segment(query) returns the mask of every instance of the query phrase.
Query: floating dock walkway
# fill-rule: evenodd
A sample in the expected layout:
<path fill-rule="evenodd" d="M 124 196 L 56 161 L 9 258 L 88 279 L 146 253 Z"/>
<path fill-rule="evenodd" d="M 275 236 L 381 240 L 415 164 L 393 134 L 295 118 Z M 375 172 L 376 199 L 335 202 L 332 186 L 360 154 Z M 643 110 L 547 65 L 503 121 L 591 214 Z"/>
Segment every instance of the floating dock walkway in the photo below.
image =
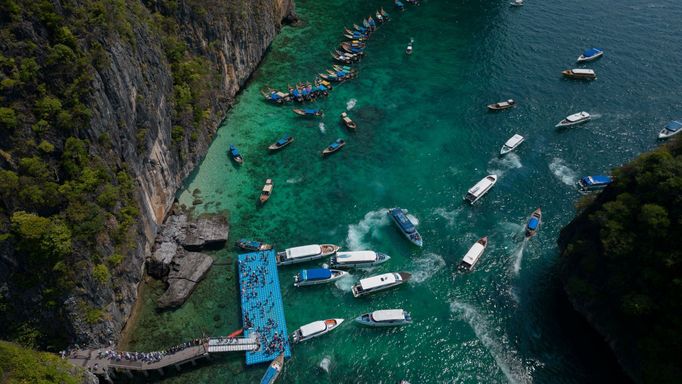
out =
<path fill-rule="evenodd" d="M 242 317 L 242 323 L 244 330 L 244 335 L 248 338 L 256 336 L 260 344 L 260 349 L 246 353 L 246 364 L 250 365 L 272 361 L 283 352 L 286 358 L 292 356 L 287 332 L 276 262 L 275 251 L 262 251 L 239 255 L 238 260 L 238 267 Z"/>

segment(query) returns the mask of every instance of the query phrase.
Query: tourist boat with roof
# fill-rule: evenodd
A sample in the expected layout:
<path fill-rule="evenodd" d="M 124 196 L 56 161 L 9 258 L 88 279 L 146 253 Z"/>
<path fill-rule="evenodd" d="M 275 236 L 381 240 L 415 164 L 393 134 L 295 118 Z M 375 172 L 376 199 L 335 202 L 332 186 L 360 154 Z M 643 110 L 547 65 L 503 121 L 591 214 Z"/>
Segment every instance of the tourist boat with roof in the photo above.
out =
<path fill-rule="evenodd" d="M 584 176 L 577 182 L 579 191 L 585 193 L 603 189 L 607 186 L 613 182 L 613 177 L 604 175 L 596 175 L 592 176 Z"/>
<path fill-rule="evenodd" d="M 359 60 L 360 56 L 360 55 L 348 53 L 346 52 L 341 52 L 337 51 L 330 53 L 331 55 L 335 60 L 345 64 L 350 64 Z"/>
<path fill-rule="evenodd" d="M 341 119 L 345 126 L 349 129 L 355 130 L 357 128 L 357 124 L 349 118 L 347 112 L 342 112 L 341 115 Z"/>
<path fill-rule="evenodd" d="M 538 231 L 542 221 L 542 215 L 541 208 L 537 208 L 531 215 L 525 229 L 525 238 L 529 238 L 536 235 L 537 231 Z"/>
<path fill-rule="evenodd" d="M 512 108 L 516 104 L 515 100 L 511 99 L 508 99 L 508 100 L 495 103 L 487 105 L 487 109 L 495 111 L 498 110 L 502 110 Z"/>
<path fill-rule="evenodd" d="M 411 37 L 410 41 L 407 46 L 405 51 L 407 55 L 411 55 L 413 51 L 413 41 L 414 41 Z"/>
<path fill-rule="evenodd" d="M 480 239 L 475 243 L 472 246 L 465 255 L 459 265 L 458 270 L 465 272 L 471 271 L 479 260 L 483 254 L 487 246 L 488 242 L 488 237 L 486 236 Z"/>
<path fill-rule="evenodd" d="M 403 284 L 411 278 L 411 274 L 407 272 L 396 272 L 392 273 L 387 273 L 362 279 L 356 284 L 351 289 L 354 297 L 358 297 L 394 287 Z"/>
<path fill-rule="evenodd" d="M 272 179 L 266 179 L 266 181 L 261 191 L 260 197 L 259 200 L 261 204 L 263 204 L 270 198 L 273 188 L 273 184 Z"/>
<path fill-rule="evenodd" d="M 492 174 L 485 177 L 468 190 L 466 194 L 463 199 L 473 205 L 494 186 L 497 180 L 497 175 Z"/>
<path fill-rule="evenodd" d="M 308 340 L 312 338 L 320 336 L 329 332 L 338 327 L 342 322 L 343 324 L 344 319 L 336 318 L 338 319 L 331 319 L 316 321 L 305 325 L 293 332 L 292 338 L 294 344 Z"/>
<path fill-rule="evenodd" d="M 334 269 L 319 268 L 315 269 L 304 269 L 302 270 L 294 276 L 294 286 L 297 287 L 315 285 L 331 282 L 335 281 L 344 277 L 349 276 L 349 273 L 345 271 Z"/>
<path fill-rule="evenodd" d="M 661 139 L 666 139 L 671 137 L 681 132 L 682 132 L 682 121 L 674 120 L 668 123 L 667 123 L 665 127 L 659 132 L 658 138 Z"/>
<path fill-rule="evenodd" d="M 322 151 L 322 156 L 326 156 L 336 152 L 341 149 L 345 145 L 345 141 L 343 139 L 339 138 L 332 143 Z"/>
<path fill-rule="evenodd" d="M 508 139 L 502 147 L 500 151 L 500 155 L 504 155 L 512 151 L 518 147 L 525 139 L 522 135 L 515 134 L 509 139 Z"/>
<path fill-rule="evenodd" d="M 578 68 L 576 69 L 570 69 L 562 71 L 562 74 L 566 77 L 574 79 L 580 79 L 593 80 L 597 79 L 595 71 L 591 69 Z"/>
<path fill-rule="evenodd" d="M 284 134 L 279 140 L 269 146 L 268 149 L 271 151 L 276 151 L 281 149 L 285 147 L 294 141 L 293 137 L 287 134 Z"/>
<path fill-rule="evenodd" d="M 292 111 L 298 115 L 303 116 L 309 117 L 312 116 L 323 116 L 323 111 L 320 109 L 293 109 Z"/>
<path fill-rule="evenodd" d="M 310 245 L 289 248 L 284 251 L 281 251 L 276 254 L 276 261 L 278 266 L 294 264 L 318 259 L 333 255 L 341 248 L 339 246 L 331 244 L 321 244 L 323 245 L 314 244 Z"/>
<path fill-rule="evenodd" d="M 228 152 L 228 154 L 231 158 L 234 161 L 238 164 L 243 164 L 244 160 L 242 156 L 239 152 L 237 148 L 232 144 L 230 144 Z"/>
<path fill-rule="evenodd" d="M 578 57 L 577 62 L 579 63 L 592 61 L 597 59 L 603 56 L 604 52 L 602 49 L 598 48 L 591 48 L 586 50 Z"/>
<path fill-rule="evenodd" d="M 338 268 L 360 268 L 376 266 L 389 260 L 390 256 L 375 251 L 363 250 L 365 251 L 360 251 L 338 252 L 330 258 L 330 266 Z"/>
<path fill-rule="evenodd" d="M 352 44 L 348 42 L 342 42 L 340 46 L 345 52 L 353 54 L 359 54 L 363 53 L 364 49 L 364 46 L 361 46 L 356 44 Z"/>
<path fill-rule="evenodd" d="M 363 314 L 355 318 L 355 322 L 366 326 L 375 327 L 389 327 L 406 325 L 412 323 L 412 319 L 410 313 L 402 309 L 387 309 L 385 310 L 379 310 Z"/>
<path fill-rule="evenodd" d="M 291 94 L 282 92 L 271 89 L 267 91 L 261 89 L 261 93 L 267 101 L 273 102 L 278 104 L 282 104 L 282 103 L 291 101 Z"/>
<path fill-rule="evenodd" d="M 272 361 L 261 380 L 260 384 L 274 384 L 276 380 L 280 374 L 283 368 L 284 362 L 284 357 L 285 359 L 284 353 L 282 353 Z"/>
<path fill-rule="evenodd" d="M 588 112 L 582 111 L 568 116 L 557 124 L 555 127 L 559 128 L 560 127 L 564 127 L 584 123 L 590 120 L 592 116 Z"/>
<path fill-rule="evenodd" d="M 274 247 L 272 245 L 259 241 L 246 239 L 242 238 L 236 242 L 236 246 L 242 249 L 250 251 L 263 251 L 270 250 Z"/>
<path fill-rule="evenodd" d="M 404 236 L 414 244 L 420 247 L 424 246 L 423 245 L 423 240 L 421 236 L 417 230 L 415 225 L 408 217 L 405 210 L 398 208 L 392 208 L 388 210 L 388 214 L 401 232 L 402 232 Z"/>

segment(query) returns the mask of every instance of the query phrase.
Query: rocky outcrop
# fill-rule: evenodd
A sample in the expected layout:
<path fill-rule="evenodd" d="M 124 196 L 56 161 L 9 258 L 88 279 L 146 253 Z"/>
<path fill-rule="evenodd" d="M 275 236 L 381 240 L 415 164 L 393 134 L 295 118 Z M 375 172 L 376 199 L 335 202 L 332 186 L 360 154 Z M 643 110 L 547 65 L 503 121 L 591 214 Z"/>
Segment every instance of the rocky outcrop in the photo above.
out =
<path fill-rule="evenodd" d="M 110 159 L 112 168 L 127 169 L 136 181 L 138 206 L 140 210 L 137 241 L 118 268 L 112 272 L 111 281 L 104 286 L 89 275 L 66 307 L 70 338 L 82 345 L 101 345 L 116 341 L 131 312 L 143 274 L 145 259 L 149 255 L 159 226 L 163 221 L 182 182 L 203 157 L 227 108 L 256 67 L 285 20 L 295 20 L 293 0 L 241 0 L 221 2 L 202 1 L 178 2 L 175 9 L 157 9 L 154 1 L 126 5 L 125 18 L 128 33 L 112 34 L 101 38 L 100 44 L 104 49 L 104 63 L 92 74 L 91 125 L 82 129 L 81 134 L 92 143 L 107 143 L 90 149 L 100 157 Z M 162 36 L 158 32 L 154 14 L 164 13 L 178 24 L 178 39 L 195 55 L 209 64 L 205 69 L 216 80 L 205 84 L 208 101 L 205 120 L 188 135 L 179 138 L 173 136 L 174 102 L 174 79 Z M 162 259 L 159 273 L 170 272 L 170 262 L 166 257 L 178 248 L 169 244 L 166 249 L 157 247 L 154 256 Z M 99 321 L 86 320 L 83 311 L 84 306 L 105 312 Z M 193 235 L 191 245 L 201 238 Z M 102 247 L 107 255 L 107 246 L 105 241 Z"/>
<path fill-rule="evenodd" d="M 183 252 L 178 255 L 173 260 L 167 280 L 169 287 L 157 301 L 158 307 L 163 309 L 181 306 L 193 291 L 198 283 L 203 279 L 213 263 L 213 259 L 205 254 L 194 252 Z"/>

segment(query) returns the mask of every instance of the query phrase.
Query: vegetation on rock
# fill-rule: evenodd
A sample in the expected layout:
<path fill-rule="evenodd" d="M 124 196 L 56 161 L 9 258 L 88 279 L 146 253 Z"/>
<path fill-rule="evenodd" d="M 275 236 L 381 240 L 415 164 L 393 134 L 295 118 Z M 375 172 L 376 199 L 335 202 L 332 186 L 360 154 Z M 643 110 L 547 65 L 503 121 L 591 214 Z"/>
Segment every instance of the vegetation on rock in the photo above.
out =
<path fill-rule="evenodd" d="M 581 214 L 562 230 L 559 241 L 561 250 L 560 275 L 567 293 L 574 305 L 607 339 L 628 372 L 636 381 L 648 383 L 677 383 L 682 375 L 682 369 L 678 363 L 682 349 L 682 247 L 678 241 L 682 238 L 682 139 L 640 156 L 629 164 L 614 171 L 615 182 L 584 208 Z"/>
<path fill-rule="evenodd" d="M 16 344 L 3 341 L 0 341 L 0 376 L 3 384 L 46 384 L 50 383 L 75 384 L 84 382 L 83 372 L 78 369 L 56 355 L 50 353 L 38 352 L 28 349 L 23 348 Z"/>

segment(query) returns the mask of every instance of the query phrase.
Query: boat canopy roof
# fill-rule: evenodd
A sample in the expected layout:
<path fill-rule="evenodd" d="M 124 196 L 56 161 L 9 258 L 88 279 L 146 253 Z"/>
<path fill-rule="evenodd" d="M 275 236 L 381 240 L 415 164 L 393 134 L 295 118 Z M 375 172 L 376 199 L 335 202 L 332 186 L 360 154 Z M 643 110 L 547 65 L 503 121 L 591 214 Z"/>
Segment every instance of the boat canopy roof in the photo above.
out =
<path fill-rule="evenodd" d="M 682 127 L 682 122 L 678 121 L 672 121 L 667 124 L 666 123 L 665 129 L 672 132 L 675 132 L 681 129 Z"/>
<path fill-rule="evenodd" d="M 522 141 L 524 140 L 524 137 L 520 135 L 516 134 L 506 141 L 505 146 L 512 147 L 516 146 L 517 145 Z"/>
<path fill-rule="evenodd" d="M 482 244 L 476 242 L 469 250 L 465 255 L 463 258 L 463 261 L 470 265 L 472 265 L 476 263 L 476 262 L 483 252 L 485 248 Z"/>
<path fill-rule="evenodd" d="M 317 269 L 300 270 L 302 271 L 300 273 L 303 280 L 320 280 L 329 279 L 332 275 L 331 269 L 319 268 Z"/>
<path fill-rule="evenodd" d="M 405 214 L 401 208 L 394 208 L 389 211 L 401 228 L 401 229 L 407 233 L 412 233 L 416 231 L 416 229 L 414 225 Z"/>
<path fill-rule="evenodd" d="M 290 138 L 291 137 L 287 134 L 284 135 L 284 136 L 277 141 L 277 145 L 282 145 L 286 143 Z"/>
<path fill-rule="evenodd" d="M 587 57 L 591 57 L 601 52 L 602 52 L 602 50 L 597 48 L 592 48 L 588 49 L 583 52 L 583 56 Z"/>
<path fill-rule="evenodd" d="M 320 320 L 321 321 L 316 321 L 305 325 L 300 328 L 301 336 L 303 337 L 307 337 L 321 332 L 327 329 L 325 322 Z"/>
<path fill-rule="evenodd" d="M 331 149 L 336 149 L 341 145 L 337 142 L 332 143 L 329 147 Z"/>
<path fill-rule="evenodd" d="M 360 280 L 360 284 L 363 290 L 367 290 L 395 283 L 398 275 L 395 273 L 387 273 L 363 279 Z"/>
<path fill-rule="evenodd" d="M 286 254 L 288 259 L 294 259 L 304 257 L 317 255 L 321 253 L 321 247 L 317 243 L 313 245 L 309 245 L 290 248 L 286 250 Z"/>
<path fill-rule="evenodd" d="M 231 144 L 230 147 L 230 153 L 231 151 L 232 155 L 236 155 L 235 156 L 239 154 L 238 150 L 235 146 Z"/>
<path fill-rule="evenodd" d="M 477 196 L 485 191 L 491 187 L 495 183 L 497 178 L 496 175 L 488 175 L 477 183 L 472 188 L 468 190 L 468 193 Z"/>
<path fill-rule="evenodd" d="M 594 70 L 590 69 L 578 68 L 574 69 L 571 70 L 574 74 L 593 75 L 595 74 Z"/>
<path fill-rule="evenodd" d="M 316 109 L 304 109 L 304 113 L 307 114 L 314 114 L 318 113 L 318 110 Z"/>
<path fill-rule="evenodd" d="M 570 122 L 574 122 L 585 118 L 590 116 L 588 112 L 583 111 L 581 112 L 570 115 L 565 119 L 569 121 Z"/>
<path fill-rule="evenodd" d="M 597 185 L 602 184 L 607 184 L 611 182 L 612 180 L 610 176 L 598 175 L 594 176 L 586 176 L 581 179 L 582 183 L 587 186 Z"/>
<path fill-rule="evenodd" d="M 273 187 L 273 185 L 271 184 L 268 184 L 264 185 L 264 186 L 262 190 L 264 192 L 268 192 L 268 193 L 272 191 Z"/>
<path fill-rule="evenodd" d="M 531 230 L 535 230 L 537 229 L 540 222 L 540 220 L 536 217 L 532 217 L 529 221 L 527 225 L 527 228 Z"/>
<path fill-rule="evenodd" d="M 387 310 L 378 310 L 371 313 L 371 318 L 375 321 L 388 321 L 405 320 L 404 310 L 400 309 L 389 309 Z"/>
<path fill-rule="evenodd" d="M 336 262 L 339 264 L 351 263 L 366 262 L 373 262 L 377 260 L 377 253 L 373 251 L 353 251 L 349 252 L 336 252 Z"/>

